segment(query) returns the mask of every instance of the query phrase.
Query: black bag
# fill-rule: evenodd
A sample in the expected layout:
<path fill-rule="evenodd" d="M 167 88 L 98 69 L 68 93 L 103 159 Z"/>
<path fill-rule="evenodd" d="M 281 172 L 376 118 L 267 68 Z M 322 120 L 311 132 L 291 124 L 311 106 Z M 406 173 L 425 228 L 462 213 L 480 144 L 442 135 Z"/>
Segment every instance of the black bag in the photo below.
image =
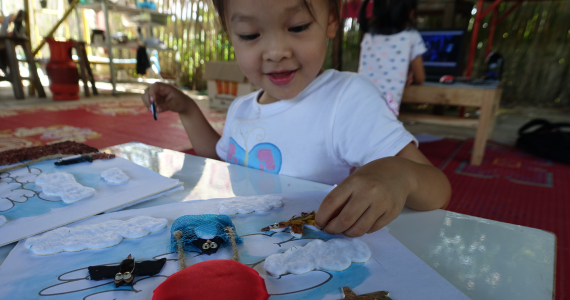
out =
<path fill-rule="evenodd" d="M 549 121 L 542 119 L 535 119 L 522 126 L 518 132 L 519 136 L 516 143 L 516 146 L 523 150 L 540 157 L 570 164 L 570 127 L 570 123 L 550 123 Z M 529 131 L 527 130 L 538 125 L 536 129 Z M 568 128 L 569 131 L 562 131 L 562 128 Z"/>

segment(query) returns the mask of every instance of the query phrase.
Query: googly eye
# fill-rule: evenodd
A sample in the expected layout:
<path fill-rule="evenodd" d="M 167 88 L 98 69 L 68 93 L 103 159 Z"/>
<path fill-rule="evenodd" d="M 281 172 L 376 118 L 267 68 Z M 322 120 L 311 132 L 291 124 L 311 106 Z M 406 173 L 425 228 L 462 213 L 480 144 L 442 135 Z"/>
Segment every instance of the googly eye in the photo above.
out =
<path fill-rule="evenodd" d="M 132 276 L 133 275 L 129 272 L 125 272 L 123 276 L 123 279 L 126 280 L 130 279 Z"/>
<path fill-rule="evenodd" d="M 205 250 L 209 249 L 210 247 L 208 243 L 204 243 L 202 246 L 202 249 Z"/>
<path fill-rule="evenodd" d="M 115 276 L 115 280 L 122 280 L 123 279 L 123 275 L 121 273 L 117 273 Z"/>
<path fill-rule="evenodd" d="M 217 248 L 218 244 L 217 246 L 217 243 L 213 242 L 210 244 L 210 248 L 214 249 Z"/>

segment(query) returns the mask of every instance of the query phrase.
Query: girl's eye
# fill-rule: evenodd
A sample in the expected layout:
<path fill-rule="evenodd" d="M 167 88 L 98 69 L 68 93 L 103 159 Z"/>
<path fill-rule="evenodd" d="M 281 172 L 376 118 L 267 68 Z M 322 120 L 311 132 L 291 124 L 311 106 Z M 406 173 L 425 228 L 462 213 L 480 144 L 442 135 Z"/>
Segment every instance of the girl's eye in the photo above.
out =
<path fill-rule="evenodd" d="M 259 34 L 252 34 L 248 35 L 239 35 L 239 38 L 244 41 L 250 41 L 255 39 L 261 35 Z"/>
<path fill-rule="evenodd" d="M 304 25 L 298 26 L 297 26 L 289 28 L 290 33 L 291 32 L 298 33 L 306 30 L 310 27 L 311 23 L 309 23 Z"/>

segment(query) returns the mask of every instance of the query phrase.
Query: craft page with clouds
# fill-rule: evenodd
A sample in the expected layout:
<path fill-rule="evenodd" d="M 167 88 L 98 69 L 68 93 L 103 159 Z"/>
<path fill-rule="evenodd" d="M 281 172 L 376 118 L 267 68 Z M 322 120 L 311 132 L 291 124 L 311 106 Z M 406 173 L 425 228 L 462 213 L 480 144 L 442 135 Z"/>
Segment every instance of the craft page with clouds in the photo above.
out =
<path fill-rule="evenodd" d="M 108 160 L 95 160 L 91 163 L 87 162 L 63 166 L 54 166 L 55 160 L 44 161 L 30 166 L 0 174 L 0 216 L 6 219 L 5 225 L 0 226 L 0 246 L 101 213 L 143 200 L 182 185 L 178 180 L 168 178 L 148 169 L 122 158 L 116 158 Z M 72 176 L 79 188 L 89 191 L 95 190 L 94 194 L 82 195 L 74 202 L 50 192 L 58 185 L 53 185 L 49 179 L 55 174 L 60 177 L 68 177 Z M 110 184 L 101 177 L 102 172 L 116 168 L 128 176 L 129 180 L 121 184 Z"/>
<path fill-rule="evenodd" d="M 341 287 L 349 285 L 356 294 L 363 294 L 384 290 L 390 292 L 391 299 L 468 299 L 464 295 L 413 254 L 384 229 L 357 239 L 353 244 L 358 247 L 365 243 L 371 252 L 350 251 L 345 255 L 339 255 L 339 262 L 329 261 L 323 267 L 331 269 L 348 267 L 342 271 L 321 270 L 319 265 L 315 265 L 316 269 L 300 275 L 289 274 L 275 277 L 268 275 L 264 267 L 264 260 L 271 255 L 301 248 L 314 241 L 317 247 L 347 237 L 326 234 L 320 231 L 306 230 L 301 239 L 294 239 L 288 230 L 281 232 L 261 231 L 261 228 L 306 212 L 316 210 L 327 192 L 281 194 L 283 206 L 264 212 L 255 212 L 230 216 L 238 235 L 243 238 L 243 244 L 238 245 L 239 261 L 255 269 L 264 280 L 271 299 L 342 299 Z M 96 216 L 77 223 L 72 226 L 98 224 L 112 220 L 127 220 L 139 216 L 167 219 L 167 227 L 137 239 L 125 239 L 115 246 L 101 249 L 88 249 L 78 252 L 64 252 L 46 256 L 38 256 L 25 247 L 25 240 L 18 243 L 0 268 L 1 299 L 34 299 L 55 295 L 57 299 L 151 299 L 155 288 L 179 269 L 178 255 L 170 252 L 170 230 L 173 222 L 182 215 L 197 214 L 219 214 L 219 205 L 224 199 L 194 201 L 123 211 Z M 158 275 L 136 277 L 134 285 L 115 288 L 112 280 L 88 281 L 88 266 L 118 264 L 130 254 L 139 262 L 167 258 L 166 263 Z M 185 259 L 188 266 L 207 260 L 230 259 L 233 255 L 231 247 L 223 247 L 210 256 L 194 252 L 185 252 Z M 342 263 L 343 259 L 351 262 Z"/>

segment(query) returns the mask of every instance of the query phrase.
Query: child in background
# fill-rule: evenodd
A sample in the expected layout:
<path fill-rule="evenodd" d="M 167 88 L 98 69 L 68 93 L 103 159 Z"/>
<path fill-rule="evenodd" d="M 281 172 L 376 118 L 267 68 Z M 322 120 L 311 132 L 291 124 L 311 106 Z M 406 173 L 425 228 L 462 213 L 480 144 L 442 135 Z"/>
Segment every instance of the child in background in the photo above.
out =
<path fill-rule="evenodd" d="M 233 101 L 228 111 L 226 123 L 222 137 L 212 128 L 194 101 L 171 85 L 156 83 L 148 88 L 142 98 L 146 107 L 156 102 L 158 112 L 173 111 L 178 113 L 197 155 L 221 160 L 284 175 L 330 184 L 339 184 L 324 199 L 316 215 L 316 225 L 331 234 L 343 233 L 348 236 L 358 236 L 378 230 L 397 217 L 404 205 L 417 210 L 431 210 L 445 207 L 450 199 L 451 188 L 446 176 L 437 168 L 415 147 L 413 135 L 407 132 L 386 105 L 378 89 L 364 76 L 354 73 L 322 70 L 326 54 L 327 38 L 334 38 L 339 25 L 340 11 L 340 0 L 213 0 L 223 26 L 228 33 L 234 48 L 237 61 L 245 76 L 262 89 Z M 351 174 L 352 167 L 359 168 Z"/>
<path fill-rule="evenodd" d="M 359 73 L 369 77 L 380 90 L 385 98 L 391 110 L 398 115 L 404 87 L 412 83 L 421 84 L 425 81 L 425 73 L 423 65 L 422 54 L 427 50 L 421 36 L 417 30 L 413 29 L 415 11 L 417 6 L 417 0 L 374 0 L 372 17 L 368 20 L 366 9 L 370 0 L 364 0 L 359 13 L 360 29 L 362 36 Z"/>

